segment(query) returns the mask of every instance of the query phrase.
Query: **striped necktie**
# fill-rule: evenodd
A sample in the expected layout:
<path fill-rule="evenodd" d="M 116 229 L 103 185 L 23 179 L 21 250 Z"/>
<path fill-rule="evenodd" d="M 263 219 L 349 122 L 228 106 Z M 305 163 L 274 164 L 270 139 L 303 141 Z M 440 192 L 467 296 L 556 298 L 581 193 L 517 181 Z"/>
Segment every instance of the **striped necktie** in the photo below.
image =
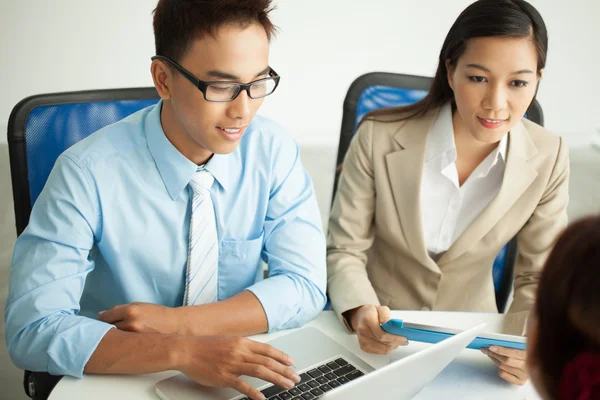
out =
<path fill-rule="evenodd" d="M 194 305 L 211 303 L 217 301 L 218 263 L 218 245 L 214 207 L 210 194 L 210 189 L 215 179 L 211 173 L 204 169 L 195 173 L 190 182 L 190 186 L 193 192 L 191 221 L 190 225 L 186 283 L 184 299 L 184 305 Z"/>

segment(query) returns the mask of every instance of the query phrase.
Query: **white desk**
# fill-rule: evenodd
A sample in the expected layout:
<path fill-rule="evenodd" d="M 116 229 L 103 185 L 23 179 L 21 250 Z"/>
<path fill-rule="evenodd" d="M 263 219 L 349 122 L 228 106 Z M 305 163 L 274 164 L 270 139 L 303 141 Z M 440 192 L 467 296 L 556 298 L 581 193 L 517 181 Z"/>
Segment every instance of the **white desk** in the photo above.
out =
<path fill-rule="evenodd" d="M 477 351 L 466 349 L 433 381 L 415 398 L 419 400 L 432 399 L 520 399 L 539 399 L 530 384 L 520 388 L 502 381 L 497 375 L 496 366 L 484 355 Z M 154 387 L 154 383 L 178 373 L 174 371 L 144 375 L 122 376 L 88 375 L 81 379 L 65 377 L 60 381 L 50 396 L 50 400 L 94 399 L 158 400 Z M 499 314 L 477 313 L 417 311 L 392 311 L 393 317 L 416 323 L 444 326 L 460 329 L 466 329 L 482 322 L 488 322 L 487 332 L 499 332 L 503 316 Z M 413 342 L 407 346 L 394 351 L 390 356 L 379 356 L 365 353 L 360 350 L 356 336 L 347 334 L 344 328 L 331 311 L 325 311 L 315 320 L 307 324 L 318 328 L 335 340 L 349 349 L 374 367 L 379 368 L 387 364 L 394 358 L 400 358 L 424 348 L 430 345 Z M 268 335 L 255 335 L 253 339 L 264 342 L 289 332 L 289 330 Z"/>

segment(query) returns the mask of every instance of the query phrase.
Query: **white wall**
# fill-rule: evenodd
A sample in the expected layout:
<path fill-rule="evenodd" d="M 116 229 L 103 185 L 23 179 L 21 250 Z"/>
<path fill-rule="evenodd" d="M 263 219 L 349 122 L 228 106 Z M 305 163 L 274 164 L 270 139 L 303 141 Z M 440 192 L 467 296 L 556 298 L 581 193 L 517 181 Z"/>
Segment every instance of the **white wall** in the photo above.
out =
<path fill-rule="evenodd" d="M 275 97 L 268 98 L 260 112 L 277 120 L 287 127 L 301 145 L 337 146 L 344 97 L 349 84 L 360 74 L 376 70 L 426 75 L 432 75 L 436 66 L 436 58 L 447 31 L 459 13 L 472 0 L 275 0 L 278 8 L 273 15 L 274 22 L 282 28 L 272 45 L 271 64 L 283 77 Z M 24 97 L 39 93 L 104 88 L 147 86 L 152 84 L 149 70 L 150 58 L 154 53 L 150 14 L 157 0 L 0 0 L 0 79 L 2 91 L 0 98 L 0 130 L 6 125 L 11 108 Z M 538 98 L 544 110 L 547 127 L 563 135 L 574 145 L 585 144 L 600 125 L 598 121 L 600 82 L 597 76 L 600 59 L 598 51 L 600 4 L 597 0 L 531 0 L 545 18 L 550 34 L 550 47 L 547 67 Z M 7 140 L 3 132 L 0 141 Z"/>

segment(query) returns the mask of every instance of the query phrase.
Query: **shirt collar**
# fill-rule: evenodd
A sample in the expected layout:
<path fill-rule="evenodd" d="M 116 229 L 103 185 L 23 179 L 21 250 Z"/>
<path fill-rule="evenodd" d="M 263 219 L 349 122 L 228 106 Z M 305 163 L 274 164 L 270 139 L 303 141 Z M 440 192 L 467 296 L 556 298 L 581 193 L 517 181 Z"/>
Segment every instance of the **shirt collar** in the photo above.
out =
<path fill-rule="evenodd" d="M 226 193 L 229 189 L 231 180 L 230 171 L 230 165 L 232 158 L 232 154 L 213 154 L 213 155 L 206 165 L 206 169 L 213 175 L 215 179 L 224 190 Z"/>
<path fill-rule="evenodd" d="M 192 177 L 198 171 L 198 166 L 187 158 L 176 149 L 166 136 L 162 127 L 160 119 L 160 113 L 163 105 L 162 100 L 147 115 L 145 121 L 145 128 L 148 146 L 151 155 L 154 160 L 166 188 L 172 200 L 176 200 L 184 189 L 189 183 Z M 204 167 L 212 174 L 222 187 L 226 190 L 230 181 L 229 176 L 229 168 L 228 155 L 223 155 L 215 154 Z"/>
<path fill-rule="evenodd" d="M 425 160 L 426 164 L 442 156 L 442 170 L 456 160 L 456 149 L 454 139 L 454 134 L 452 120 L 452 108 L 450 102 L 441 107 L 439 112 L 432 126 L 428 136 Z"/>
<path fill-rule="evenodd" d="M 426 153 L 425 162 L 428 163 L 441 156 L 440 170 L 444 173 L 450 165 L 456 161 L 457 154 L 455 145 L 452 118 L 452 107 L 450 101 L 441 107 L 439 112 L 429 133 Z M 483 162 L 482 171 L 480 177 L 486 177 L 489 172 L 498 162 L 498 160 L 506 161 L 507 141 L 507 135 L 504 135 L 498 145 L 488 157 Z"/>
<path fill-rule="evenodd" d="M 498 145 L 482 163 L 481 174 L 480 172 L 479 177 L 483 177 L 487 176 L 493 167 L 501 160 L 505 163 L 506 162 L 507 140 L 507 134 L 505 134 L 500 141 Z"/>
<path fill-rule="evenodd" d="M 247 141 L 250 140 L 251 134 L 258 135 L 260 128 L 260 124 L 254 118 L 247 128 L 242 137 L 239 144 L 233 152 L 228 154 L 213 154 L 213 155 L 206 165 L 206 169 L 214 176 L 216 180 L 225 192 L 229 191 L 238 178 L 237 175 L 238 174 L 242 164 L 240 153 L 243 146 L 247 145 Z"/>

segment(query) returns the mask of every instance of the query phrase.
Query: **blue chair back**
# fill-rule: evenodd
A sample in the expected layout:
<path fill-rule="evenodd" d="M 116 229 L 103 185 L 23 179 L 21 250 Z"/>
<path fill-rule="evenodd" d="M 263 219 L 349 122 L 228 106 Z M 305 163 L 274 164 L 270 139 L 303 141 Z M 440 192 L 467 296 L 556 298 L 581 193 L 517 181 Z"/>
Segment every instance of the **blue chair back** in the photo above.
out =
<path fill-rule="evenodd" d="M 116 122 L 141 109 L 157 103 L 160 98 L 153 87 L 125 89 L 89 91 L 38 95 L 26 98 L 15 106 L 9 119 L 8 130 L 8 138 L 17 234 L 20 235 L 27 225 L 32 207 L 44 186 L 58 156 L 73 144 L 108 125 Z"/>
<path fill-rule="evenodd" d="M 334 184 L 334 196 L 337 189 L 337 185 L 344 157 L 359 123 L 368 112 L 381 108 L 397 107 L 411 104 L 420 100 L 427 95 L 432 79 L 427 77 L 389 73 L 376 72 L 362 75 L 353 82 L 347 93 L 344 103 L 341 134 L 338 148 L 337 169 Z M 496 295 L 497 306 L 501 313 L 505 310 L 512 287 L 517 250 L 516 238 L 513 238 L 500 252 L 495 259 L 492 272 Z M 543 126 L 543 114 L 539 104 L 535 99 L 530 106 L 525 117 Z"/>

